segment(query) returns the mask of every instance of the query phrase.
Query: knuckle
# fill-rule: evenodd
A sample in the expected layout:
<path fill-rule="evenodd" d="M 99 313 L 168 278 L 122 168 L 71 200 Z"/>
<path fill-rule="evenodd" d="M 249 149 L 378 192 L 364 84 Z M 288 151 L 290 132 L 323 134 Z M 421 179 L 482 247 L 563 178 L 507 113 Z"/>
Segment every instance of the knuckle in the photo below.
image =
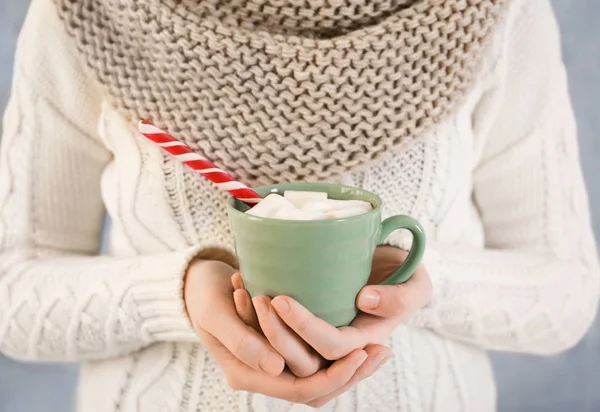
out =
<path fill-rule="evenodd" d="M 272 327 L 272 325 L 267 323 L 261 323 L 260 325 L 262 331 L 264 335 L 271 344 L 278 347 L 282 340 L 282 333 L 278 330 Z"/>
<path fill-rule="evenodd" d="M 338 360 L 345 356 L 340 345 L 336 345 L 335 346 L 324 348 L 321 354 L 326 360 L 333 361 Z"/>
<path fill-rule="evenodd" d="M 348 381 L 347 385 L 351 387 L 357 384 L 363 380 L 366 379 L 373 374 L 376 370 L 369 370 L 366 368 L 358 372 L 355 376 L 354 376 Z"/>
<path fill-rule="evenodd" d="M 258 361 L 263 354 L 263 349 L 259 346 L 250 333 L 243 333 L 239 335 L 241 336 L 235 338 L 233 345 L 233 355 L 245 363 L 252 367 L 256 367 L 258 365 Z"/>
<path fill-rule="evenodd" d="M 406 298 L 404 294 L 404 290 L 401 285 L 396 285 L 394 292 L 391 295 L 391 299 L 390 312 L 395 315 L 399 315 L 403 313 L 407 310 L 407 303 Z"/>
<path fill-rule="evenodd" d="M 304 316 L 300 316 L 297 321 L 297 331 L 301 333 L 304 332 L 308 331 L 310 327 L 310 320 L 309 316 L 305 315 Z"/>

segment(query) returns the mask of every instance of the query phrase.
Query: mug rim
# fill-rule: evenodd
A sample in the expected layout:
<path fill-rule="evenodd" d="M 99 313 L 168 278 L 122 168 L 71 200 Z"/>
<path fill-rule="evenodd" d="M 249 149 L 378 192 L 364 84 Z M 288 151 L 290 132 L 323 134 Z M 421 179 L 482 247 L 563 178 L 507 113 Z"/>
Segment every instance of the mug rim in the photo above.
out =
<path fill-rule="evenodd" d="M 380 213 L 382 204 L 382 200 L 378 195 L 374 193 L 359 187 L 345 185 L 336 183 L 316 182 L 293 182 L 291 183 L 285 183 L 260 186 L 252 189 L 257 191 L 277 189 L 282 186 L 306 185 L 319 186 L 324 188 L 334 186 L 343 189 L 354 190 L 358 190 L 363 192 L 370 196 L 374 197 L 378 203 L 371 211 L 358 215 L 333 219 L 309 220 L 296 220 L 280 219 L 250 215 L 236 208 L 235 205 L 237 199 L 230 195 L 227 200 L 227 205 L 229 213 L 233 213 L 239 216 L 252 221 L 274 224 L 280 223 L 288 225 L 292 224 L 305 226 L 314 225 L 330 225 L 342 223 L 350 221 L 357 221 L 361 219 L 369 218 L 374 214 Z"/>

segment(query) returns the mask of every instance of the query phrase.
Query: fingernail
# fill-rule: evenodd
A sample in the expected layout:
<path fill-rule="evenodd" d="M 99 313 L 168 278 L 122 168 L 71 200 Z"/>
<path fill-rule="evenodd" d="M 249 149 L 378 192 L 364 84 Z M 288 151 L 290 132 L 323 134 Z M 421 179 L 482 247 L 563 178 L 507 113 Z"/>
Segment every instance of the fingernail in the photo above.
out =
<path fill-rule="evenodd" d="M 245 286 L 241 273 L 238 272 L 237 275 L 239 278 L 240 287 L 243 289 L 245 289 Z"/>
<path fill-rule="evenodd" d="M 288 313 L 290 309 L 289 304 L 283 298 L 275 297 L 277 298 L 273 299 L 271 303 L 276 310 L 280 315 L 284 315 Z"/>
<path fill-rule="evenodd" d="M 390 354 L 385 351 L 381 351 L 373 358 L 372 363 L 372 368 L 375 369 L 379 368 L 382 365 L 390 358 Z"/>
<path fill-rule="evenodd" d="M 367 289 L 360 293 L 358 303 L 359 308 L 371 310 L 375 309 L 379 306 L 380 300 L 380 295 L 378 291 Z"/>
<path fill-rule="evenodd" d="M 278 365 L 279 355 L 271 351 L 267 351 L 260 361 L 259 366 L 264 372 L 270 375 L 277 376 L 281 372 Z"/>
<path fill-rule="evenodd" d="M 236 308 L 237 312 L 243 312 L 246 307 L 246 301 L 240 293 L 235 293 L 234 291 L 234 301 Z"/>
<path fill-rule="evenodd" d="M 357 359 L 357 363 L 358 365 L 362 365 L 364 362 L 368 357 L 368 356 L 367 352 L 363 351 L 362 351 L 360 355 Z"/>

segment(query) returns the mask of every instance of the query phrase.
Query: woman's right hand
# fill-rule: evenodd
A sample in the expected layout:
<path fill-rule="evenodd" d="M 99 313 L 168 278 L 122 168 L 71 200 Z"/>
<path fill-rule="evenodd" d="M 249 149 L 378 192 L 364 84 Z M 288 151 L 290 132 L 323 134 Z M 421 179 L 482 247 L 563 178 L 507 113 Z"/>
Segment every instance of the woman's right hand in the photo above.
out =
<path fill-rule="evenodd" d="M 357 382 L 373 373 L 373 359 L 387 348 L 376 345 L 369 346 L 364 349 L 357 349 L 328 367 L 320 370 L 310 377 L 299 378 L 285 369 L 285 361 L 258 331 L 241 320 L 236 310 L 233 297 L 233 288 L 230 280 L 235 271 L 232 267 L 222 262 L 197 260 L 191 263 L 186 274 L 184 294 L 185 303 L 192 323 L 207 349 L 221 368 L 232 389 L 260 393 L 268 396 L 318 407 L 328 400 L 344 392 Z"/>
<path fill-rule="evenodd" d="M 222 261 L 194 260 L 188 267 L 185 278 L 184 297 L 187 312 L 195 329 L 200 335 L 207 334 L 217 341 L 235 357 L 252 369 L 263 372 L 271 376 L 279 376 L 285 367 L 284 360 L 271 346 L 265 338 L 253 329 L 242 322 L 237 315 L 232 296 L 233 290 L 229 279 L 235 271 L 232 267 Z"/>

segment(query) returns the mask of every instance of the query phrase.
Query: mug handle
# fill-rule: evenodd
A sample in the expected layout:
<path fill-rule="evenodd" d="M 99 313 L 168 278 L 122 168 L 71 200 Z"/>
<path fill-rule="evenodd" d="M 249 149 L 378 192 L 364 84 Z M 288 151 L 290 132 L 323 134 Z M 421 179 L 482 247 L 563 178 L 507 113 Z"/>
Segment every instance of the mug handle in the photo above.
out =
<path fill-rule="evenodd" d="M 409 280 L 417 268 L 423 256 L 425 250 L 426 238 L 425 233 L 421 225 L 418 221 L 411 217 L 403 215 L 397 215 L 385 219 L 381 224 L 381 233 L 379 238 L 378 245 L 381 245 L 392 232 L 401 229 L 407 229 L 412 233 L 413 237 L 412 246 L 405 261 L 392 275 L 381 283 L 383 285 L 390 285 L 403 283 Z"/>

